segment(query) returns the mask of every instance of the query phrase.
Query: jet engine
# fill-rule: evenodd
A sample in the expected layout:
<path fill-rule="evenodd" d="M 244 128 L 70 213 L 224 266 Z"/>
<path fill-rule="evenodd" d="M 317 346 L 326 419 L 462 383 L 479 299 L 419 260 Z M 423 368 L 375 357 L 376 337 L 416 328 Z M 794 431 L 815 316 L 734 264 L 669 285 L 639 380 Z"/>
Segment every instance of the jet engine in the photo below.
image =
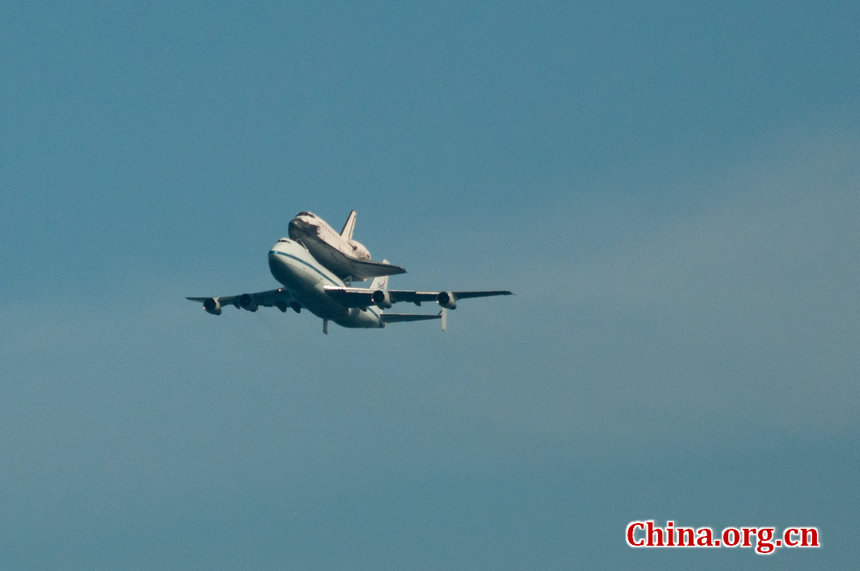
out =
<path fill-rule="evenodd" d="M 258 303 L 255 302 L 250 294 L 245 293 L 240 296 L 238 300 L 241 307 L 246 310 L 253 312 L 257 311 L 258 307 Z"/>
<path fill-rule="evenodd" d="M 375 290 L 371 295 L 371 299 L 375 305 L 383 309 L 391 308 L 392 304 L 389 293 L 383 290 Z"/>
<path fill-rule="evenodd" d="M 352 256 L 358 259 L 363 260 L 370 260 L 371 257 L 368 249 L 364 245 L 359 242 L 355 240 L 349 240 L 347 244 L 351 248 L 352 252 Z"/>
<path fill-rule="evenodd" d="M 438 304 L 442 307 L 448 309 L 456 309 L 456 300 L 455 295 L 451 292 L 444 292 L 439 292 L 436 299 Z"/>
<path fill-rule="evenodd" d="M 211 314 L 216 315 L 221 315 L 222 311 L 221 306 L 219 299 L 213 298 L 207 298 L 203 303 L 203 307 L 205 311 Z"/>

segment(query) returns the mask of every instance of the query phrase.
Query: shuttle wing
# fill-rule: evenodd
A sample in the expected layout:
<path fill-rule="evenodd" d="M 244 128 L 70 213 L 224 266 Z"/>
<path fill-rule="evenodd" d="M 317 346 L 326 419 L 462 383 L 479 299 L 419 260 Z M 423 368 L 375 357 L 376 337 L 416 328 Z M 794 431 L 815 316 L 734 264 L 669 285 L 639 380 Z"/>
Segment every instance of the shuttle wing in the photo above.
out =
<path fill-rule="evenodd" d="M 371 278 L 406 273 L 405 268 L 385 262 L 380 262 L 369 260 L 361 260 L 347 255 L 332 247 L 327 245 L 316 257 L 322 264 L 336 273 L 343 279 L 349 276 L 356 280 L 361 281 Z"/>

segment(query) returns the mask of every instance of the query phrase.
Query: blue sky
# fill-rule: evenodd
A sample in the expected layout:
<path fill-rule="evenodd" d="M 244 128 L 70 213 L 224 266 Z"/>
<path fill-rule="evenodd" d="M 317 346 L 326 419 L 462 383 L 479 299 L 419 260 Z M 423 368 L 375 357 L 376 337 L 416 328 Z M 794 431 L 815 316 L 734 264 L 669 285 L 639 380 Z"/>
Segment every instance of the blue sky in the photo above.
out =
<path fill-rule="evenodd" d="M 352 568 L 761 567 L 845 567 L 857 561 L 858 390 L 860 213 L 859 10 L 855 3 L 514 3 L 358 4 L 27 2 L 0 6 L 0 261 L 0 391 L 0 564 L 10 568 Z M 356 235 L 374 253 L 410 270 L 393 284 L 405 288 L 510 288 L 517 297 L 461 303 L 443 335 L 432 322 L 322 335 L 320 321 L 307 314 L 231 311 L 213 319 L 183 296 L 229 294 L 273 288 L 265 253 L 298 211 L 311 209 L 338 227 L 352 208 L 358 211 Z M 818 525 L 823 548 L 758 556 L 751 550 L 631 550 L 624 545 L 624 526 L 637 518 L 697 526 Z"/>

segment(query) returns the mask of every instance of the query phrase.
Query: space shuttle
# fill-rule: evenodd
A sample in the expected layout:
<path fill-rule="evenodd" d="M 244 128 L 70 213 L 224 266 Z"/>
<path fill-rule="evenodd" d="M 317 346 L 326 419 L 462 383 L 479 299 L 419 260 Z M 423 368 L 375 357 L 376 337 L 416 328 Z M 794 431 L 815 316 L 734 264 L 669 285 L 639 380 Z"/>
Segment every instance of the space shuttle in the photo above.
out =
<path fill-rule="evenodd" d="M 336 232 L 328 223 L 313 213 L 305 211 L 299 213 L 289 222 L 288 231 L 290 238 L 302 243 L 313 257 L 322 265 L 344 281 L 359 281 L 384 276 L 406 273 L 404 268 L 385 262 L 373 261 L 367 247 L 353 239 L 356 217 L 356 211 L 352 209 L 340 233 Z"/>

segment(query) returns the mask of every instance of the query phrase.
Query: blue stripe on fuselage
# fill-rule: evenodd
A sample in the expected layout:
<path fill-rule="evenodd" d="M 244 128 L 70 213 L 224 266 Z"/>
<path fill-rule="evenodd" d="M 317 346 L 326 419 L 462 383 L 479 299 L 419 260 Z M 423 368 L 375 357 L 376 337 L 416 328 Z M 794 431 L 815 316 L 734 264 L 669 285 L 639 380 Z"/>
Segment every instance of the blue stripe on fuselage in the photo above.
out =
<path fill-rule="evenodd" d="M 273 254 L 283 256 L 299 262 L 314 271 L 331 284 L 341 288 L 345 285 L 342 282 L 338 283 L 325 274 L 318 268 L 304 260 L 294 255 L 275 250 L 270 250 L 269 255 Z"/>

